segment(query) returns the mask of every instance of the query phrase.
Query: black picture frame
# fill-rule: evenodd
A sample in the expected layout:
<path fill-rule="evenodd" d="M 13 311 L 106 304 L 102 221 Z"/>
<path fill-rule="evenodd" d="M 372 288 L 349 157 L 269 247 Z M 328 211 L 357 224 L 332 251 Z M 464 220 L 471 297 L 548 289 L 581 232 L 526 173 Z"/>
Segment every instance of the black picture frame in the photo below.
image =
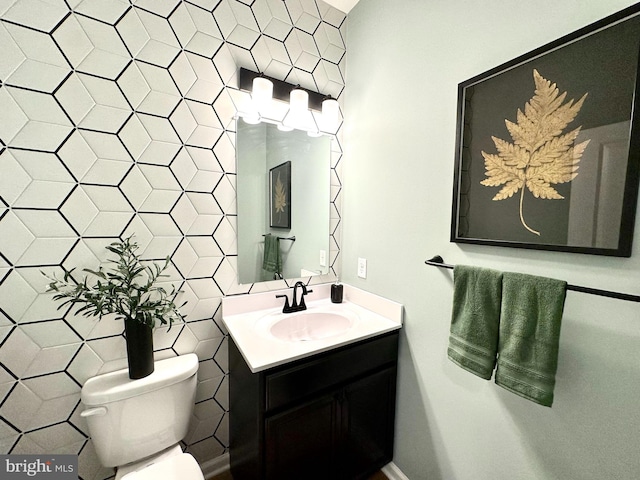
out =
<path fill-rule="evenodd" d="M 640 4 L 636 4 L 459 84 L 451 237 L 452 242 L 625 257 L 631 257 L 640 170 L 640 109 L 636 103 L 639 93 L 638 70 L 640 46 Z"/>
<path fill-rule="evenodd" d="M 291 161 L 287 161 L 269 170 L 269 201 L 270 223 L 270 228 L 291 229 Z"/>

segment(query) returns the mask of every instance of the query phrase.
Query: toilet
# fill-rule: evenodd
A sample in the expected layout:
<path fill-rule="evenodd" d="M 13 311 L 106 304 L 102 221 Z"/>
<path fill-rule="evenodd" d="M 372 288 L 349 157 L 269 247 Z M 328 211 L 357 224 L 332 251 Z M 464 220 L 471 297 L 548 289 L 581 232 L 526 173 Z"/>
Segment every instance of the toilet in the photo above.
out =
<path fill-rule="evenodd" d="M 153 374 L 141 379 L 131 380 L 126 369 L 100 375 L 87 380 L 81 391 L 81 400 L 86 408 L 80 415 L 85 418 L 98 458 L 105 467 L 117 467 L 115 480 L 204 480 L 203 474 L 196 460 L 189 454 L 183 452 L 179 443 L 186 435 L 194 405 L 197 379 L 198 358 L 194 353 L 156 361 Z"/>

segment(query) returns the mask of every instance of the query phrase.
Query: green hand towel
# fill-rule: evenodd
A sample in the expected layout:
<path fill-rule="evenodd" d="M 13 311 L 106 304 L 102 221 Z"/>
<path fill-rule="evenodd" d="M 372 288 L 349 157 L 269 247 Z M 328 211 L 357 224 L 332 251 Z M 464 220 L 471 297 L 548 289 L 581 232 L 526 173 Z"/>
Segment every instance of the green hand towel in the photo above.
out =
<path fill-rule="evenodd" d="M 448 358 L 461 367 L 484 379 L 490 379 L 495 365 L 499 330 L 501 297 L 502 293 L 502 273 L 494 270 L 462 265 L 456 265 L 454 269 L 454 288 L 453 307 L 448 350 Z"/>
<path fill-rule="evenodd" d="M 558 280 L 516 273 L 503 273 L 503 293 L 497 367 L 495 378 L 495 383 L 510 391 L 539 404 L 550 407 L 553 402 L 561 323 L 566 293 L 566 282 Z"/>
<path fill-rule="evenodd" d="M 278 237 L 268 233 L 265 237 L 265 242 L 263 260 L 263 270 L 270 273 L 280 274 L 282 270 L 282 261 Z"/>

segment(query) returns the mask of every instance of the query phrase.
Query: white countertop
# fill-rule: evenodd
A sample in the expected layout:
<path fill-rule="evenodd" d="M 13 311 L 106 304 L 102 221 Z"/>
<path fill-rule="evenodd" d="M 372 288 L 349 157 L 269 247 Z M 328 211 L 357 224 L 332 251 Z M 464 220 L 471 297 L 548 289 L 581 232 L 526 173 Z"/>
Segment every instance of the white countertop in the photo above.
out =
<path fill-rule="evenodd" d="M 318 340 L 296 341 L 280 340 L 270 335 L 263 325 L 265 317 L 277 315 L 282 309 L 284 299 L 274 297 L 280 294 L 286 294 L 291 301 L 292 289 L 262 293 L 224 297 L 222 301 L 222 320 L 252 372 L 257 372 L 395 330 L 402 328 L 403 305 L 345 284 L 342 304 L 333 304 L 330 300 L 330 284 L 308 286 L 314 291 L 305 296 L 307 312 L 321 311 L 326 312 L 344 312 L 352 318 L 357 318 L 350 329 L 342 333 Z"/>

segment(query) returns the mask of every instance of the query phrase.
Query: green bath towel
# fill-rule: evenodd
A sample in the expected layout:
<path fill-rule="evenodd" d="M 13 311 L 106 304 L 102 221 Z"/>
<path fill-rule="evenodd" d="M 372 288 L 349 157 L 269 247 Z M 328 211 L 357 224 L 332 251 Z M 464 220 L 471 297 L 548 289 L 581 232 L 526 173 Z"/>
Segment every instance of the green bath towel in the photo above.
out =
<path fill-rule="evenodd" d="M 495 383 L 512 392 L 539 404 L 550 407 L 553 401 L 560 331 L 566 292 L 566 282 L 558 280 L 516 273 L 503 273 L 503 294 L 497 367 L 495 377 Z"/>
<path fill-rule="evenodd" d="M 453 307 L 448 350 L 448 358 L 461 367 L 484 379 L 490 379 L 495 365 L 498 341 L 502 287 L 502 273 L 497 271 L 483 268 L 460 265 L 456 265 L 454 269 L 454 288 Z"/>
<path fill-rule="evenodd" d="M 263 264 L 262 268 L 267 272 L 280 275 L 282 271 L 282 261 L 278 237 L 271 234 L 265 234 Z M 273 275 L 271 275 L 271 279 L 273 279 Z"/>

